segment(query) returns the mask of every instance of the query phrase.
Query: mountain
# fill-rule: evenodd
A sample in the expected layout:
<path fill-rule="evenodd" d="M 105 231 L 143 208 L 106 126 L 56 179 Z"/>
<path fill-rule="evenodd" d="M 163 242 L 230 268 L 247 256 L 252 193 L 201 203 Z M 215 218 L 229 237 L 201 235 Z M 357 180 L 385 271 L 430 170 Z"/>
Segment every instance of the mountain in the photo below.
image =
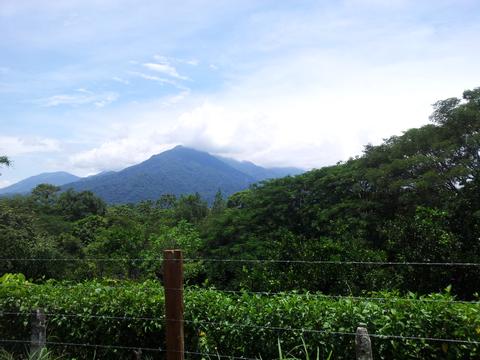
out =
<path fill-rule="evenodd" d="M 0 194 L 27 193 L 40 183 L 48 183 L 60 186 L 65 190 L 70 188 L 79 191 L 90 190 L 109 203 L 133 203 L 145 200 L 156 200 L 163 194 L 174 194 L 178 196 L 184 194 L 191 194 L 197 192 L 210 203 L 219 189 L 226 196 L 247 188 L 253 183 L 267 179 L 299 174 L 302 170 L 295 168 L 264 168 L 249 162 L 214 156 L 206 152 L 196 150 L 182 146 L 178 146 L 172 149 L 156 155 L 141 163 L 124 169 L 120 171 L 107 171 L 88 177 L 80 178 L 66 172 L 46 173 L 31 177 L 0 190 Z"/>
<path fill-rule="evenodd" d="M 44 173 L 34 176 L 25 179 L 4 188 L 0 189 L 0 195 L 10 194 L 21 193 L 21 194 L 28 193 L 34 188 L 38 185 L 43 183 L 47 183 L 59 186 L 72 182 L 79 180 L 80 178 L 72 174 L 65 172 L 58 172 Z"/>
<path fill-rule="evenodd" d="M 63 189 L 71 188 L 77 191 L 90 190 L 109 203 L 126 203 L 158 198 L 163 194 L 174 194 L 178 196 L 184 194 L 189 194 L 197 192 L 208 201 L 212 201 L 219 188 L 225 196 L 244 189 L 259 179 L 239 170 L 216 157 L 204 152 L 180 146 L 156 155 L 141 163 L 117 172 L 103 174 L 86 178 L 64 185 Z"/>
<path fill-rule="evenodd" d="M 304 170 L 298 168 L 290 167 L 281 167 L 267 168 L 261 167 L 251 162 L 247 161 L 238 161 L 234 159 L 217 156 L 217 158 L 231 166 L 236 169 L 254 178 L 258 181 L 275 178 L 281 177 L 298 175 L 305 172 Z"/>

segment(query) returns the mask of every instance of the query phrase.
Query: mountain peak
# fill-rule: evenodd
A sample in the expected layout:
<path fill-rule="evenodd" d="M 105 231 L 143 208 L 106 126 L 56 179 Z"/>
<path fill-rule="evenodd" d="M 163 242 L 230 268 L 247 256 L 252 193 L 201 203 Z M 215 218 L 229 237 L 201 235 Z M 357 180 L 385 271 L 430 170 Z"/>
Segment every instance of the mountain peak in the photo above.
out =
<path fill-rule="evenodd" d="M 75 177 L 60 184 L 45 177 L 44 174 L 24 180 L 29 180 L 30 188 L 10 189 L 10 193 L 27 193 L 40 183 L 51 183 L 57 185 L 62 185 L 62 189 L 72 188 L 77 191 L 90 190 L 109 203 L 134 203 L 144 200 L 155 200 L 164 194 L 173 194 L 178 196 L 198 192 L 205 200 L 212 202 L 218 190 L 221 190 L 224 195 L 229 195 L 247 188 L 253 183 L 266 179 L 284 176 L 293 173 L 289 172 L 282 175 L 280 170 L 262 168 L 250 162 L 239 162 L 235 160 L 214 156 L 204 151 L 198 150 L 181 145 L 177 145 L 173 148 L 153 156 L 143 162 L 116 172 L 106 172 L 80 179 Z M 18 185 L 24 185 L 21 181 Z"/>

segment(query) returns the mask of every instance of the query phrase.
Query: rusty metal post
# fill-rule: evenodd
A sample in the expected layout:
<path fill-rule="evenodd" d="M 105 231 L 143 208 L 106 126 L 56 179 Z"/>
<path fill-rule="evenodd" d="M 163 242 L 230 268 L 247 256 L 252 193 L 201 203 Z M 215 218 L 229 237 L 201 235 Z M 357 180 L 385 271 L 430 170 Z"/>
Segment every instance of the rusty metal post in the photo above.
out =
<path fill-rule="evenodd" d="M 181 250 L 164 250 L 164 277 L 165 299 L 166 333 L 166 338 L 167 360 L 184 360 L 184 343 L 183 314 L 184 310 L 183 297 L 183 258 Z"/>

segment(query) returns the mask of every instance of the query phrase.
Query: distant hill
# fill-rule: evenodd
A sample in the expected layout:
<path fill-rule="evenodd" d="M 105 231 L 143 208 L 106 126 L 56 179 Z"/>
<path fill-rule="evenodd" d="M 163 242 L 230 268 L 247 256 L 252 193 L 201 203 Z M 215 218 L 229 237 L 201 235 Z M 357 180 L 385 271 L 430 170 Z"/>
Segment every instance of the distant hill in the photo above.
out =
<path fill-rule="evenodd" d="M 290 167 L 281 167 L 267 168 L 261 167 L 251 162 L 247 161 L 238 161 L 234 159 L 222 157 L 216 157 L 236 169 L 244 173 L 253 177 L 258 181 L 275 178 L 282 177 L 290 175 L 292 176 L 301 174 L 305 172 L 304 170 L 298 168 Z"/>
<path fill-rule="evenodd" d="M 44 173 L 34 176 L 27 178 L 9 186 L 0 189 L 0 195 L 10 194 L 14 194 L 18 193 L 23 194 L 28 193 L 34 188 L 38 185 L 43 183 L 47 183 L 59 186 L 72 182 L 79 180 L 81 178 L 69 173 L 60 171 L 62 172 L 58 172 Z"/>
<path fill-rule="evenodd" d="M 163 194 L 174 194 L 178 196 L 197 192 L 208 201 L 212 201 L 219 188 L 225 196 L 247 188 L 252 184 L 261 180 L 280 176 L 293 171 L 288 169 L 283 170 L 277 169 L 270 170 L 259 167 L 252 163 L 240 162 L 230 159 L 218 158 L 208 153 L 181 146 L 172 149 L 156 155 L 141 163 L 117 172 L 104 173 L 86 178 L 64 185 L 63 189 L 71 188 L 77 191 L 90 190 L 109 203 L 133 203 L 149 199 L 156 200 Z"/>
<path fill-rule="evenodd" d="M 252 184 L 262 180 L 298 174 L 304 171 L 294 168 L 264 168 L 249 162 L 214 156 L 206 152 L 196 150 L 182 146 L 178 146 L 172 149 L 156 155 L 143 162 L 119 171 L 106 171 L 89 177 L 81 178 L 65 172 L 47 173 L 31 177 L 0 190 L 0 194 L 27 193 L 40 183 L 48 183 L 60 186 L 65 190 L 70 188 L 79 191 L 90 190 L 109 203 L 134 203 L 144 200 L 156 200 L 163 194 L 174 194 L 178 196 L 184 194 L 191 194 L 197 192 L 210 203 L 219 189 L 226 196 L 247 188 Z"/>

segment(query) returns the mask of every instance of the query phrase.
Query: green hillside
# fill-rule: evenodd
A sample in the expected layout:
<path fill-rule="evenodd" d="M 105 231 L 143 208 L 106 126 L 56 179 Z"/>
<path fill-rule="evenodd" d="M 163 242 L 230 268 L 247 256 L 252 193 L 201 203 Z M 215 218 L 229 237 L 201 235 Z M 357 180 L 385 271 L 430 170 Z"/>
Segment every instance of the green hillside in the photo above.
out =
<path fill-rule="evenodd" d="M 197 193 L 206 200 L 211 203 L 219 190 L 226 195 L 230 195 L 238 191 L 246 189 L 252 184 L 266 178 L 274 178 L 293 171 L 302 171 L 297 169 L 266 169 L 250 163 L 249 169 L 254 168 L 256 172 L 245 171 L 241 166 L 235 166 L 243 163 L 230 159 L 219 158 L 204 152 L 180 146 L 173 149 L 154 156 L 144 162 L 127 168 L 121 171 L 108 173 L 83 179 L 63 186 L 64 189 L 73 189 L 77 191 L 91 191 L 108 203 L 114 204 L 125 203 L 135 203 L 146 200 L 154 200 L 165 194 L 181 195 Z"/>

